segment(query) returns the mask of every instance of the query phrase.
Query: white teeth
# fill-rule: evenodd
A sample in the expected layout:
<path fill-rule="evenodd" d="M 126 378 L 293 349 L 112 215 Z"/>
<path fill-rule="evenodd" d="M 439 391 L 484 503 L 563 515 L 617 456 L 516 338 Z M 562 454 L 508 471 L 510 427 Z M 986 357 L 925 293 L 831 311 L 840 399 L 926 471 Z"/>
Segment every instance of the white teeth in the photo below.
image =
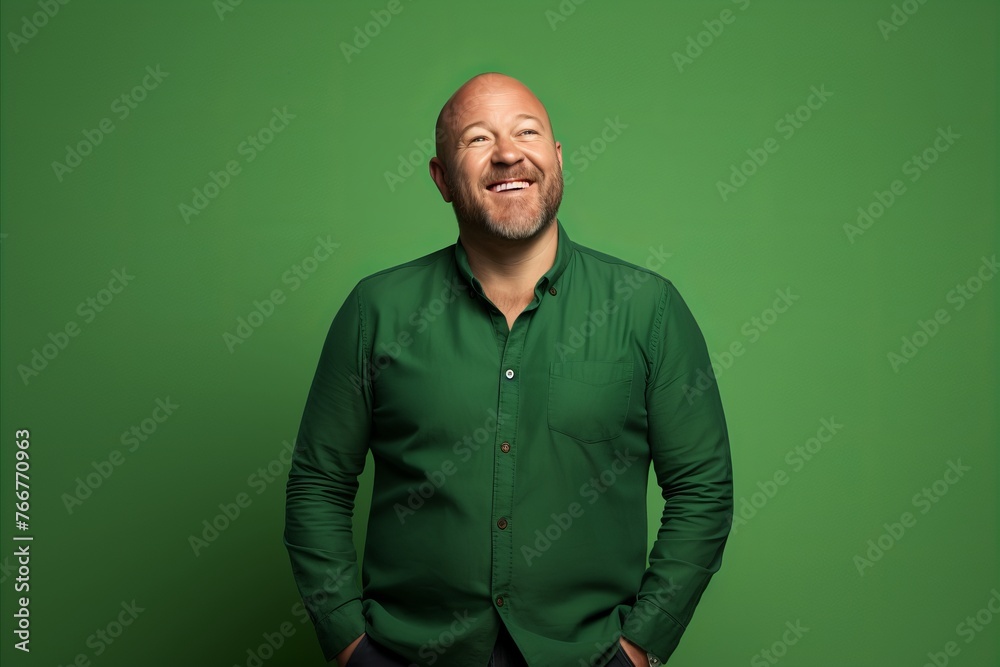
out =
<path fill-rule="evenodd" d="M 521 189 L 529 187 L 530 183 L 526 181 L 515 181 L 511 182 L 505 182 L 489 188 L 495 192 L 500 192 L 512 189 Z"/>

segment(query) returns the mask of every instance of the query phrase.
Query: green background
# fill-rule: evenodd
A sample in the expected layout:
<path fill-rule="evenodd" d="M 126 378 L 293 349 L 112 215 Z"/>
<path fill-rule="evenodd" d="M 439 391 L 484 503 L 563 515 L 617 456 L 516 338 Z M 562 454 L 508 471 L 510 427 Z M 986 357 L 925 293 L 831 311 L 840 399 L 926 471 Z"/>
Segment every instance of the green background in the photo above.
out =
<path fill-rule="evenodd" d="M 891 2 L 523 2 L 468 4 L 403 0 L 394 16 L 383 2 L 243 2 L 222 13 L 210 0 L 191 2 L 69 2 L 16 48 L 10 41 L 40 9 L 36 1 L 5 1 L 0 14 L 2 113 L 2 436 L 0 488 L 0 659 L 6 665 L 68 665 L 81 653 L 95 665 L 246 665 L 268 633 L 292 629 L 266 665 L 322 664 L 313 630 L 294 609 L 298 599 L 281 538 L 286 467 L 278 455 L 294 436 L 327 326 L 358 278 L 455 242 L 458 227 L 427 175 L 427 146 L 440 105 L 470 75 L 495 69 L 522 79 L 546 104 L 566 157 L 567 183 L 560 218 L 575 241 L 640 264 L 660 247 L 671 256 L 659 272 L 673 280 L 695 313 L 713 353 L 731 433 L 738 505 L 783 471 L 787 477 L 732 536 L 723 561 L 670 665 L 771 665 L 759 652 L 779 642 L 780 666 L 922 665 L 953 640 L 959 650 L 948 665 L 997 665 L 1000 617 L 969 637 L 957 627 L 997 591 L 997 279 L 990 280 L 959 310 L 947 295 L 997 253 L 997 3 L 987 0 L 897 2 L 899 30 L 883 32 L 895 9 Z M 31 654 L 13 650 L 14 430 L 31 430 Z M 287 298 L 246 340 L 230 349 L 222 337 L 276 288 Z M 252 502 L 196 556 L 188 540 L 243 492 Z M 851 239 L 844 229 L 897 178 L 906 189 L 864 233 Z M 106 117 L 115 127 L 60 181 L 52 166 Z M 179 209 L 234 159 L 241 171 L 188 223 Z M 911 360 L 894 368 L 888 358 L 940 308 L 949 317 Z M 80 332 L 26 383 L 18 369 L 71 321 Z M 77 308 L 123 268 L 135 278 L 89 323 Z M 771 136 L 779 148 L 725 199 L 717 186 Z M 124 461 L 82 503 L 67 509 L 64 498 L 117 449 Z M 251 162 L 238 146 L 284 107 L 294 117 Z M 861 575 L 855 560 L 907 511 L 916 521 Z M 134 452 L 123 446 L 120 434 L 152 417 L 156 399 L 179 405 Z M 340 246 L 295 290 L 282 276 L 316 249 L 318 236 Z M 960 137 L 914 182 L 903 165 L 932 146 L 940 127 Z M 167 75 L 124 119 L 113 104 L 158 64 Z M 813 85 L 831 94 L 789 138 L 774 124 L 807 102 Z M 87 641 L 132 601 L 144 610 L 111 645 Z M 957 461 L 970 469 L 931 506 L 912 500 Z M 824 418 L 844 426 L 801 466 L 786 455 L 815 437 Z M 755 324 L 785 288 L 799 298 L 763 330 Z M 780 646 L 787 621 L 809 629 L 794 645 Z M 370 475 L 367 469 L 357 518 L 362 545 Z M 650 487 L 651 538 L 660 513 L 657 490 Z M 600 137 L 609 119 L 621 126 L 608 144 Z M 727 361 L 721 355 L 737 341 L 744 353 Z M 275 478 L 250 477 L 270 464 Z"/>

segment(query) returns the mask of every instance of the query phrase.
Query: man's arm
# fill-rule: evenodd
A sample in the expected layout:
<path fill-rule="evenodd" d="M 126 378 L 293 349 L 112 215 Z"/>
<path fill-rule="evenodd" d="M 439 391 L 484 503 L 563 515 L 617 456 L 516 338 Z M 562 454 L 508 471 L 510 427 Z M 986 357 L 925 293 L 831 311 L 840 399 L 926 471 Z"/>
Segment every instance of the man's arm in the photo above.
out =
<path fill-rule="evenodd" d="M 358 475 L 363 471 L 368 448 L 371 408 L 363 318 L 360 308 L 360 287 L 355 286 L 331 324 L 310 389 L 296 441 L 286 489 L 286 508 L 283 541 L 288 550 L 296 583 L 315 628 L 326 660 L 346 655 L 365 630 L 352 525 Z"/>
<path fill-rule="evenodd" d="M 647 386 L 648 434 L 654 471 L 665 502 L 662 518 L 636 602 L 625 621 L 622 636 L 665 662 L 673 653 L 712 575 L 719 569 L 724 547 L 730 530 L 733 499 L 730 447 L 723 409 L 704 338 L 692 314 L 672 284 L 664 283 L 651 344 L 653 367 Z"/>

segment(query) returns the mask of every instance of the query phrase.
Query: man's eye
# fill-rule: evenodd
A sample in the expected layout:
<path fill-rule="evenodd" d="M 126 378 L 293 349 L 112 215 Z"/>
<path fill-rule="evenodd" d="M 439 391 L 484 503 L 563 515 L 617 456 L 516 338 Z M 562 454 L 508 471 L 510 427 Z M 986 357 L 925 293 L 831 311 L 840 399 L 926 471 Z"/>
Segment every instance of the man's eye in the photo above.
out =
<path fill-rule="evenodd" d="M 527 133 L 539 134 L 538 132 L 532 129 L 527 129 L 522 132 L 522 134 Z"/>
<path fill-rule="evenodd" d="M 476 142 L 480 140 L 484 140 L 487 138 L 483 136 L 478 136 L 471 139 L 470 138 L 470 143 L 472 143 Z"/>

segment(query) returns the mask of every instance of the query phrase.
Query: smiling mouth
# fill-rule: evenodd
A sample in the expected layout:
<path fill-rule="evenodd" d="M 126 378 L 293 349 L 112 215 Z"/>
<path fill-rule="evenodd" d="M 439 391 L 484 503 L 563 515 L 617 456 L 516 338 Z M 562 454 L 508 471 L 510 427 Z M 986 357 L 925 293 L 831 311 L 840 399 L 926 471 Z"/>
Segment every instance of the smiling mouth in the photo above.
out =
<path fill-rule="evenodd" d="M 504 193 L 519 192 L 527 189 L 533 184 L 530 180 L 507 180 L 494 183 L 486 187 L 486 189 L 495 193 Z"/>

